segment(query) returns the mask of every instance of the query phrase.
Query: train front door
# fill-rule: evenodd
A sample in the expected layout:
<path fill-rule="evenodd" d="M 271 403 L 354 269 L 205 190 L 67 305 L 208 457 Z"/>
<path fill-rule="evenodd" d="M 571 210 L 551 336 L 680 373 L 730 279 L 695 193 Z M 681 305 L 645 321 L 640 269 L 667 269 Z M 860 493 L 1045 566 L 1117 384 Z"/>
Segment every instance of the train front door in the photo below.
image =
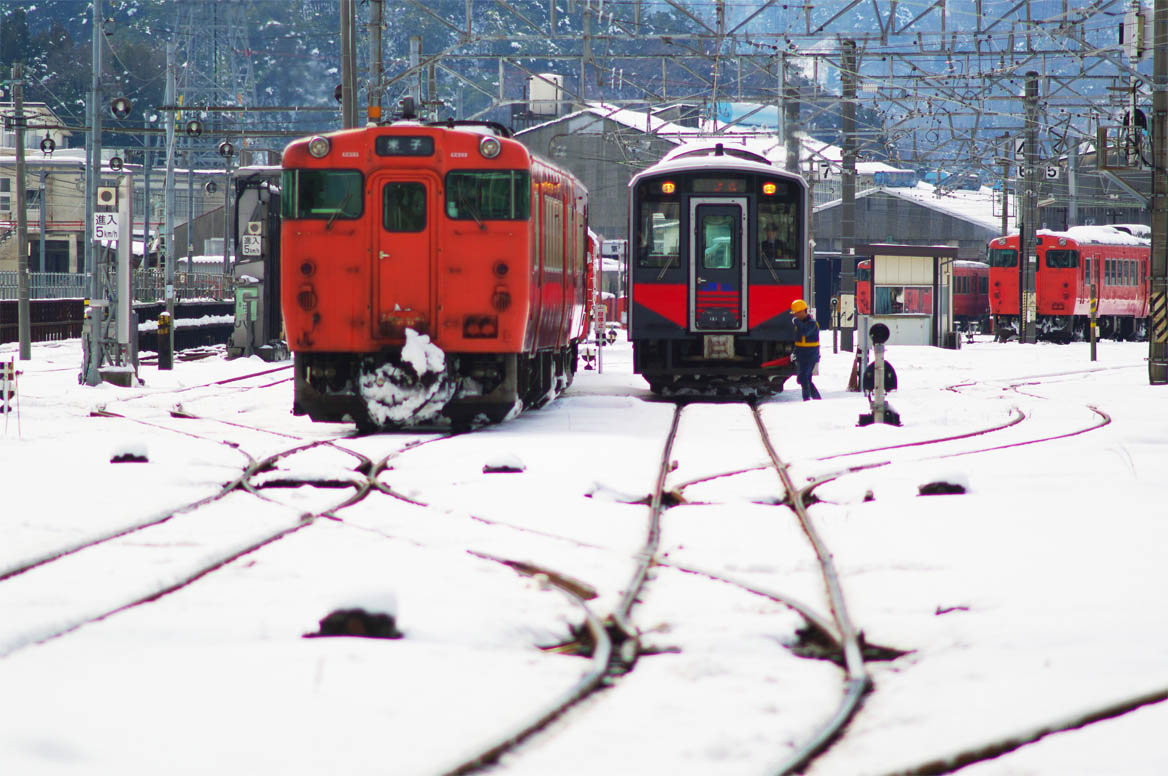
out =
<path fill-rule="evenodd" d="M 689 200 L 690 239 L 689 244 L 689 309 L 691 330 L 711 333 L 745 331 L 748 322 L 746 285 L 747 271 L 748 201 L 743 197 L 694 197 Z"/>
<path fill-rule="evenodd" d="M 433 225 L 439 214 L 434 198 L 439 186 L 431 176 L 413 174 L 408 176 L 376 175 L 370 183 L 369 206 L 378 209 L 375 221 L 372 251 L 373 336 L 400 339 L 407 327 L 419 333 L 433 334 L 432 281 L 431 275 L 434 234 Z"/>

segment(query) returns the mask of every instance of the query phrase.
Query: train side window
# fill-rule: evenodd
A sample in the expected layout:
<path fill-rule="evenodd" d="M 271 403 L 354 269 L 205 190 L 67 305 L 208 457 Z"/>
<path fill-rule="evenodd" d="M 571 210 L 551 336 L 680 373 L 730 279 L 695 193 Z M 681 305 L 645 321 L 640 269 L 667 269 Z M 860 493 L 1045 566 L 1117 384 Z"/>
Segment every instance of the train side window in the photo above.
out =
<path fill-rule="evenodd" d="M 424 184 L 416 182 L 389 182 L 383 188 L 383 225 L 385 230 L 391 232 L 419 232 L 425 230 L 427 217 L 426 198 L 426 188 Z"/>
<path fill-rule="evenodd" d="M 651 268 L 680 267 L 679 253 L 680 237 L 680 203 L 676 201 L 656 201 L 643 199 L 640 203 L 638 217 L 638 227 L 639 243 L 637 247 L 638 264 L 642 267 Z"/>
<path fill-rule="evenodd" d="M 801 251 L 802 239 L 799 215 L 801 204 L 798 190 L 794 185 L 781 186 L 775 196 L 760 199 L 757 206 L 758 220 L 758 254 L 757 267 L 762 268 L 798 268 Z"/>
<path fill-rule="evenodd" d="M 979 293 L 983 294 L 987 294 L 989 289 L 989 280 L 988 275 L 983 275 L 978 277 L 978 287 Z"/>
<path fill-rule="evenodd" d="M 280 198 L 283 218 L 296 219 L 356 219 L 361 217 L 363 212 L 363 175 L 357 170 L 333 170 L 287 169 L 281 174 L 284 195 Z"/>

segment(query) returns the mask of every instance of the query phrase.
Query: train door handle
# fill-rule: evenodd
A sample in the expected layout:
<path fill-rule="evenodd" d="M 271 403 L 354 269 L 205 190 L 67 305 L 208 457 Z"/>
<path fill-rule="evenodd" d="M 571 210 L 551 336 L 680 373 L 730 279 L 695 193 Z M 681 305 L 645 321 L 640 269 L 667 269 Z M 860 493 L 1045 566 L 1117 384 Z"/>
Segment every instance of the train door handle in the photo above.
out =
<path fill-rule="evenodd" d="M 389 257 L 391 254 L 381 251 L 379 251 L 379 259 L 383 259 Z"/>
<path fill-rule="evenodd" d="M 706 279 L 697 276 L 696 281 L 697 283 L 704 284 L 707 282 Z"/>

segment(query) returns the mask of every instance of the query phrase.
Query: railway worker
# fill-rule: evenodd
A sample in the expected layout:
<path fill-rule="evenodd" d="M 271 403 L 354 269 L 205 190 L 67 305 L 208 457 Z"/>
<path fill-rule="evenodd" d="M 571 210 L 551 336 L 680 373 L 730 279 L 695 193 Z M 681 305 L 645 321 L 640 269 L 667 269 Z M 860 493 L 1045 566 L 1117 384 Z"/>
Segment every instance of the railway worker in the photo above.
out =
<path fill-rule="evenodd" d="M 802 389 L 803 401 L 822 399 L 812 380 L 813 371 L 819 360 L 819 327 L 814 318 L 809 314 L 807 302 L 797 298 L 790 307 L 797 336 L 795 343 L 794 357 L 797 368 L 797 379 Z"/>

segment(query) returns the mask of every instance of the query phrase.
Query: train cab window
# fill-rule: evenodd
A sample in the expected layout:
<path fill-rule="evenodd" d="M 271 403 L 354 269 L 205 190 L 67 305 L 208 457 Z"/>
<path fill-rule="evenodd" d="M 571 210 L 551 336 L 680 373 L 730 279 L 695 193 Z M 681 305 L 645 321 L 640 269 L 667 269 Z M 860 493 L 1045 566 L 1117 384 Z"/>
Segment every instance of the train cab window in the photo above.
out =
<path fill-rule="evenodd" d="M 425 229 L 427 212 L 426 205 L 426 188 L 424 184 L 415 182 L 389 182 L 383 188 L 382 205 L 384 230 L 392 232 L 419 232 Z"/>
<path fill-rule="evenodd" d="M 281 199 L 282 217 L 292 219 L 326 219 L 330 221 L 337 219 L 359 219 L 363 212 L 363 176 L 358 170 L 329 170 L 287 169 L 282 172 L 283 195 Z"/>
<path fill-rule="evenodd" d="M 1046 266 L 1050 268 L 1057 268 L 1064 269 L 1077 267 L 1079 262 L 1079 255 L 1078 251 L 1070 250 L 1046 250 Z"/>
<path fill-rule="evenodd" d="M 857 266 L 855 273 L 855 281 L 860 283 L 867 282 L 871 279 L 871 271 L 869 267 L 863 266 Z"/>
<path fill-rule="evenodd" d="M 1018 251 L 1013 249 L 991 249 L 989 252 L 989 265 L 993 268 L 1010 268 L 1017 267 L 1018 263 Z"/>
<path fill-rule="evenodd" d="M 758 237 L 759 241 L 757 267 L 765 269 L 787 269 L 799 267 L 802 239 L 799 227 L 800 222 L 799 215 L 801 204 L 796 187 L 789 184 L 779 184 L 775 196 L 760 198 L 758 205 Z"/>
<path fill-rule="evenodd" d="M 680 240 L 680 203 L 676 201 L 656 201 L 649 199 L 642 199 L 639 205 L 637 234 L 639 235 L 639 243 L 636 248 L 638 265 L 647 268 L 664 268 L 680 266 L 679 250 Z"/>
<path fill-rule="evenodd" d="M 446 214 L 449 218 L 461 220 L 527 220 L 530 216 L 530 174 L 524 170 L 490 170 L 486 171 L 454 171 L 447 174 L 445 181 L 446 198 L 445 202 Z"/>

